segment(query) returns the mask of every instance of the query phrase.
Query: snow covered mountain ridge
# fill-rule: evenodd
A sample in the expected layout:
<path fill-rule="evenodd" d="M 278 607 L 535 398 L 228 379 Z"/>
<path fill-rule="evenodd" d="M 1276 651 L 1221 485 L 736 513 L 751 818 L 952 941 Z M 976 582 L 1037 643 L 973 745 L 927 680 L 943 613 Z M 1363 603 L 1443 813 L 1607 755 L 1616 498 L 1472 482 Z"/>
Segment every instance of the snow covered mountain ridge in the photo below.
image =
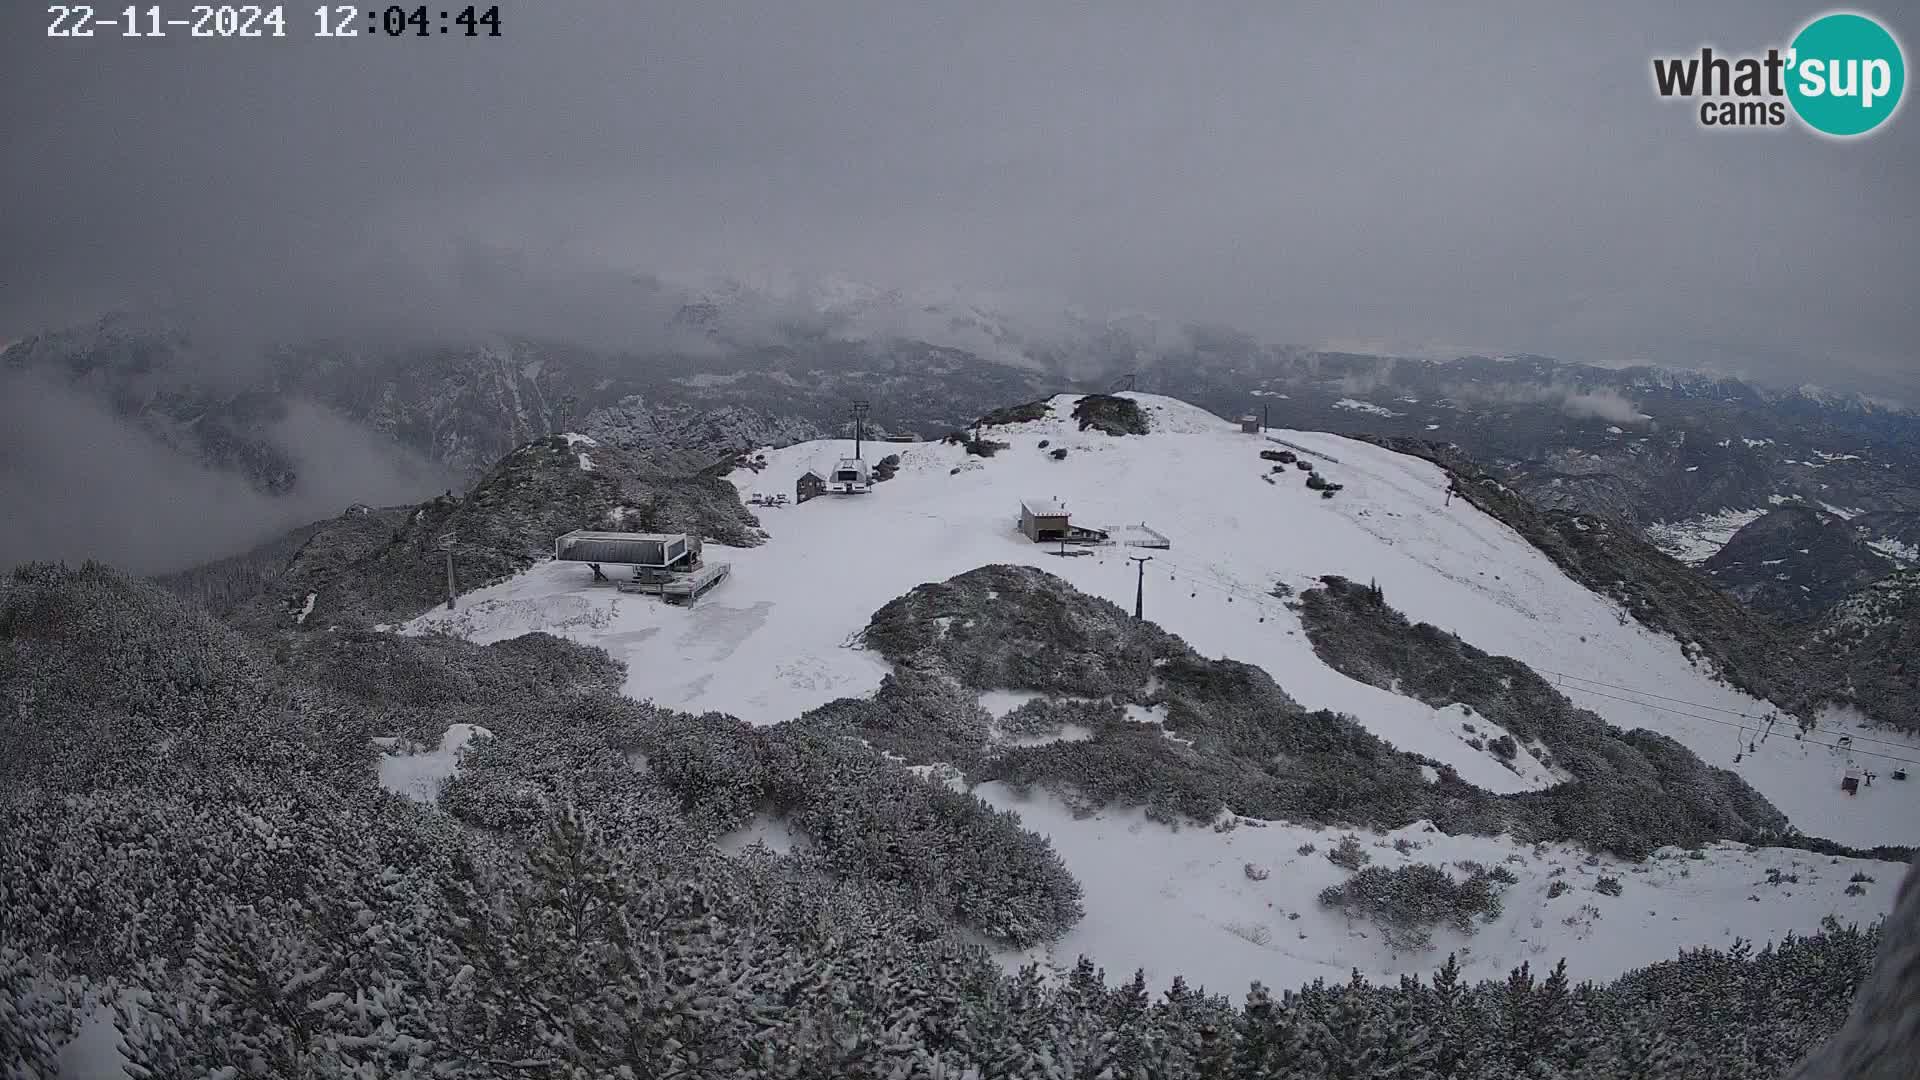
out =
<path fill-rule="evenodd" d="M 484 644 L 540 630 L 606 649 L 626 665 L 626 695 L 688 712 L 720 711 L 766 727 L 890 699 L 889 680 L 907 674 L 863 645 L 876 613 L 909 591 L 996 565 L 1036 567 L 1080 592 L 1130 609 L 1138 589 L 1148 618 L 1209 660 L 1254 665 L 1303 708 L 1347 715 L 1375 737 L 1431 763 L 1436 781 L 1529 799 L 1563 787 L 1565 750 L 1507 728 L 1486 710 L 1419 698 L 1390 678 L 1357 679 L 1327 664 L 1290 593 L 1316 589 L 1327 575 L 1376 584 L 1387 605 L 1468 645 L 1524 664 L 1562 698 L 1620 732 L 1643 728 L 1738 776 L 1807 833 L 1858 846 L 1911 843 L 1920 787 L 1883 782 L 1852 797 L 1838 787 L 1849 761 L 1920 755 L 1920 744 L 1832 711 L 1801 732 L 1776 707 L 1724 684 L 1693 645 L 1650 630 L 1568 577 L 1527 539 L 1448 492 L 1447 474 L 1430 463 L 1358 441 L 1303 430 L 1251 435 L 1186 402 L 1124 393 L 1148 417 L 1149 434 L 1116 436 L 1074 422 L 1075 394 L 1047 400 L 1036 418 L 987 426 L 977 447 L 946 441 L 887 447 L 901 458 L 896 476 L 871 492 L 756 512 L 768 542 L 723 554 L 734 571 L 723 587 L 688 610 L 588 587 L 578 566 L 548 562 L 409 623 L 407 632 L 447 631 Z M 1043 953 L 1060 963 L 1082 950 L 1159 980 L 1178 970 L 1224 987 L 1255 978 L 1339 978 L 1351 965 L 1386 978 L 1421 963 L 1314 905 L 1311 893 L 1342 878 L 1314 849 L 1333 843 L 1318 827 L 1225 809 L 1218 830 L 1168 828 L 1129 800 L 1089 806 L 1050 784 L 985 779 L 951 760 L 917 759 L 903 746 L 906 763 L 976 794 L 1047 834 L 1087 891 L 1087 918 Z M 1358 841 L 1381 867 L 1406 867 L 1434 857 L 1504 867 L 1517 881 L 1490 927 L 1444 941 L 1474 950 L 1468 969 L 1495 973 L 1530 955 L 1568 954 L 1578 975 L 1599 977 L 1729 933 L 1769 939 L 1865 902 L 1802 851 L 1734 847 L 1706 852 L 1703 863 L 1669 851 L 1645 862 L 1437 829 L 1419 820 Z M 1157 748 L 1204 737 L 1166 706 L 1128 705 L 1119 719 L 1100 719 L 1072 695 L 1016 682 L 974 691 L 997 746 L 1082 755 L 1151 728 Z M 1074 523 L 1107 530 L 1142 523 L 1169 548 L 1098 547 L 1073 558 L 1019 534 L 1020 501 L 1038 497 L 1064 503 Z M 765 466 L 732 474 L 742 497 L 790 492 L 803 472 L 824 470 L 851 446 L 839 439 L 764 450 Z M 757 818 L 738 840 L 805 847 L 805 828 L 773 816 Z M 1634 899 L 1620 904 L 1555 885 L 1570 874 L 1627 880 Z M 1801 883 L 1754 892 L 1755 875 Z M 824 574 L 808 568 L 852 565 L 857 572 Z M 937 633 L 964 633 L 959 617 Z"/>

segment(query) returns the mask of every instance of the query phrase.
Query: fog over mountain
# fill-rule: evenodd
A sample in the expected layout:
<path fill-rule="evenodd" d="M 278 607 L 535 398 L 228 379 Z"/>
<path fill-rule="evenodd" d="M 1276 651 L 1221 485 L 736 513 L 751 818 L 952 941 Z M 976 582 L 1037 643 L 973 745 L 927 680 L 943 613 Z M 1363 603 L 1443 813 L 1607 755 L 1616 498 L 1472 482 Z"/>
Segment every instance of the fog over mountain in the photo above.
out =
<path fill-rule="evenodd" d="M 629 339 L 659 325 L 645 297 L 607 286 L 631 273 L 835 271 L 888 286 L 939 284 L 1234 326 L 1277 343 L 1367 342 L 1383 353 L 1526 351 L 1616 366 L 1638 359 L 1901 395 L 1912 386 L 1915 125 L 1906 122 L 1844 145 L 1796 131 L 1711 133 L 1650 88 L 1650 58 L 1700 47 L 1747 50 L 1783 43 L 1810 13 L 1794 3 L 1621 4 L 1572 14 L 1485 4 L 1375 14 L 1227 1 L 1192 10 L 1127 3 L 1074 12 L 1013 4 L 641 5 L 594 0 L 556 9 L 504 4 L 501 39 L 315 40 L 303 9 L 286 41 L 48 40 L 31 21 L 0 44 L 0 109 L 10 165 L 0 182 L 0 338 L 16 338 L 117 307 L 191 306 L 235 336 L 310 337 L 371 326 L 430 334 L 473 329 Z M 468 254 L 479 245 L 518 253 L 552 286 L 501 304 Z"/>
<path fill-rule="evenodd" d="M 451 472 L 315 404 L 297 401 L 269 425 L 275 443 L 304 482 L 283 496 L 257 489 L 243 472 L 215 468 L 118 416 L 95 400 L 33 372 L 0 372 L 0 505 L 7 507 L 5 527 L 0 529 L 0 567 L 35 559 L 107 561 L 134 573 L 166 572 L 206 561 L 317 518 L 332 516 L 352 504 L 412 501 L 457 482 Z"/>

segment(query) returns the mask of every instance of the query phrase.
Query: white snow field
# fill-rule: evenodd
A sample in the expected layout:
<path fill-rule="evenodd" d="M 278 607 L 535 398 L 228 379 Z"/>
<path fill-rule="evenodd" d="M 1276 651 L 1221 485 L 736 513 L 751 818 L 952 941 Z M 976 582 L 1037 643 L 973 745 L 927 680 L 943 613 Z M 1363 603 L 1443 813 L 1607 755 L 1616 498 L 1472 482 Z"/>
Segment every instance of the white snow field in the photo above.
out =
<path fill-rule="evenodd" d="M 1658 522 L 1648 525 L 1645 530 L 1649 541 L 1666 553 L 1687 564 L 1697 566 L 1721 550 L 1739 529 L 1764 515 L 1765 509 L 1727 510 L 1727 511 L 1674 522 Z"/>
<path fill-rule="evenodd" d="M 395 739 L 383 738 L 374 741 L 386 751 L 377 761 L 379 783 L 388 790 L 419 802 L 431 803 L 437 799 L 441 785 L 457 773 L 462 752 L 476 738 L 492 737 L 488 729 L 473 724 L 457 723 L 447 728 L 436 749 L 400 747 Z"/>
<path fill-rule="evenodd" d="M 1105 967 L 1109 980 L 1123 980 L 1142 967 L 1152 987 L 1164 987 L 1175 975 L 1238 999 L 1253 980 L 1288 990 L 1317 977 L 1342 982 L 1355 967 L 1376 982 L 1407 974 L 1430 975 L 1451 950 L 1472 977 L 1499 979 L 1524 960 L 1538 970 L 1564 958 L 1576 979 L 1607 979 L 1697 946 L 1727 947 L 1736 936 L 1759 943 L 1817 930 L 1825 915 L 1864 925 L 1888 912 L 1906 866 L 1731 844 L 1708 849 L 1698 861 L 1679 849 L 1664 849 L 1642 864 L 1606 858 L 1587 866 L 1587 852 L 1565 845 L 1528 846 L 1505 838 L 1447 836 L 1420 823 L 1386 834 L 1357 831 L 1373 864 L 1390 868 L 1416 862 L 1444 865 L 1460 880 L 1459 860 L 1503 867 L 1519 880 L 1505 891 L 1502 913 L 1469 936 L 1438 927 L 1430 952 L 1395 954 L 1374 925 L 1318 905 L 1318 892 L 1350 876 L 1325 858 L 1346 831 L 1224 817 L 1233 828 L 1188 827 L 1175 831 L 1146 820 L 1143 809 L 1112 809 L 1082 821 L 1050 794 L 1021 799 L 996 782 L 975 789 L 997 807 L 1018 811 L 1027 827 L 1049 837 L 1085 889 L 1087 916 L 1057 943 L 1005 958 L 1009 966 L 1032 959 L 1054 968 L 1069 968 L 1082 953 Z M 1622 883 L 1618 897 L 1594 891 L 1603 874 Z M 1874 878 L 1859 896 L 1845 893 L 1855 872 Z M 1549 899 L 1554 881 L 1565 881 L 1568 891 Z"/>
<path fill-rule="evenodd" d="M 1319 661 L 1293 613 L 1269 593 L 1277 582 L 1305 590 L 1323 573 L 1379 583 L 1389 604 L 1492 653 L 1516 656 L 1616 726 L 1666 732 L 1713 764 L 1737 770 L 1806 832 L 1855 845 L 1912 844 L 1920 835 L 1920 783 L 1883 780 L 1851 797 L 1839 790 L 1847 753 L 1814 744 L 1852 735 L 1854 760 L 1887 775 L 1894 762 L 1865 752 L 1920 759 L 1920 745 L 1836 715 L 1800 743 L 1787 722 L 1735 764 L 1736 743 L 1755 739 L 1770 705 L 1717 682 L 1670 637 L 1651 633 L 1566 576 L 1518 534 L 1459 499 L 1445 505 L 1446 475 L 1430 463 L 1322 432 L 1276 431 L 1264 438 L 1174 399 L 1129 393 L 1150 414 L 1154 435 L 1117 437 L 1076 428 L 1070 394 L 1052 399 L 1052 419 L 988 429 L 1010 447 L 985 460 L 947 443 L 870 445 L 867 456 L 901 455 L 899 474 L 866 494 L 824 497 L 758 514 L 772 540 L 757 549 L 708 551 L 732 564 L 732 577 L 689 609 L 590 585 L 586 567 L 549 562 L 409 622 L 402 632 L 446 631 L 486 643 L 540 630 L 604 648 L 627 664 L 626 694 L 679 709 L 724 711 L 761 725 L 787 720 L 837 697 L 872 693 L 888 666 L 857 640 L 871 613 L 911 588 L 994 562 L 1033 564 L 1130 610 L 1138 555 L 1145 555 L 1144 614 L 1204 653 L 1259 665 L 1304 706 L 1347 712 L 1392 744 L 1453 764 L 1464 779 L 1499 793 L 1547 786 L 1558 779 L 1527 751 L 1509 768 L 1465 743 L 1464 721 L 1497 738 L 1498 728 L 1456 706 L 1437 708 L 1348 679 Z M 1138 968 L 1240 992 L 1250 976 L 1283 987 L 1357 966 L 1377 974 L 1429 967 L 1445 954 L 1395 959 L 1374 939 L 1333 932 L 1312 897 L 1341 873 L 1320 857 L 1294 859 L 1310 829 L 1170 830 L 1121 810 L 1078 821 L 1046 797 L 1023 803 L 988 785 L 980 793 L 1050 837 L 1087 888 L 1087 919 L 1054 951 L 1068 960 L 1084 949 L 1113 974 Z M 1577 976 L 1599 978 L 1672 955 L 1676 946 L 1815 930 L 1824 914 L 1866 920 L 1891 906 L 1888 887 L 1844 898 L 1845 873 L 1804 852 L 1717 851 L 1707 860 L 1641 866 L 1620 899 L 1571 893 L 1549 902 L 1531 856 L 1501 921 L 1473 938 L 1473 962 L 1482 973 L 1565 954 Z M 1114 546 L 1072 559 L 1016 531 L 1022 498 L 1057 498 L 1081 525 L 1143 522 L 1172 540 L 1169 551 Z M 742 494 L 788 492 L 804 470 L 823 472 L 852 445 L 843 439 L 765 450 L 768 468 L 733 474 Z M 1345 489 L 1324 500 L 1292 466 L 1277 474 L 1257 453 L 1278 441 L 1314 456 L 1319 472 Z M 1503 839 L 1419 836 L 1447 857 L 1494 863 L 1519 850 Z M 1758 890 L 1749 881 L 1795 861 L 1820 867 L 1819 882 Z M 1597 930 L 1563 924 L 1588 899 L 1603 912 Z M 1248 930 L 1269 902 L 1300 919 Z M 1016 695 L 989 695 L 982 703 L 998 716 L 1021 703 Z M 1250 860 L 1276 869 L 1265 882 L 1244 875 Z M 1866 871 L 1890 885 L 1901 869 L 1886 864 Z"/>

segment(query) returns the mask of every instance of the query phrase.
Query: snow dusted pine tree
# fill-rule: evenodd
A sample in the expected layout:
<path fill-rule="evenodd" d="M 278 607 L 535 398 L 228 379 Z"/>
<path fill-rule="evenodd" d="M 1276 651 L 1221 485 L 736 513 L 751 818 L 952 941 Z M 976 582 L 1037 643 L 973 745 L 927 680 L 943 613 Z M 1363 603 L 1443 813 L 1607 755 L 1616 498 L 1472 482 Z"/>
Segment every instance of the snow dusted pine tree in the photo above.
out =
<path fill-rule="evenodd" d="M 73 997 L 64 987 L 49 986 L 49 965 L 36 963 L 18 948 L 0 943 L 0 1080 L 51 1080 L 59 1049 L 74 1037 L 77 1027 Z M 0 907 L 6 903 L 6 887 L 0 882 Z"/>

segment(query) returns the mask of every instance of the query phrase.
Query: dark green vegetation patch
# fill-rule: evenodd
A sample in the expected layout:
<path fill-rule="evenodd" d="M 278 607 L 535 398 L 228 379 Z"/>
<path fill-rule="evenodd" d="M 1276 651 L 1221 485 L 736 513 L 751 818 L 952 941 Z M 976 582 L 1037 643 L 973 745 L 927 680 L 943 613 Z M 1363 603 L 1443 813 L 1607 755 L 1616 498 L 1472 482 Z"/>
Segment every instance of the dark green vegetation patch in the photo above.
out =
<path fill-rule="evenodd" d="M 1146 435 L 1150 429 L 1148 417 L 1134 400 L 1105 394 L 1093 394 L 1077 399 L 1072 414 L 1081 430 L 1096 429 L 1111 435 Z"/>

